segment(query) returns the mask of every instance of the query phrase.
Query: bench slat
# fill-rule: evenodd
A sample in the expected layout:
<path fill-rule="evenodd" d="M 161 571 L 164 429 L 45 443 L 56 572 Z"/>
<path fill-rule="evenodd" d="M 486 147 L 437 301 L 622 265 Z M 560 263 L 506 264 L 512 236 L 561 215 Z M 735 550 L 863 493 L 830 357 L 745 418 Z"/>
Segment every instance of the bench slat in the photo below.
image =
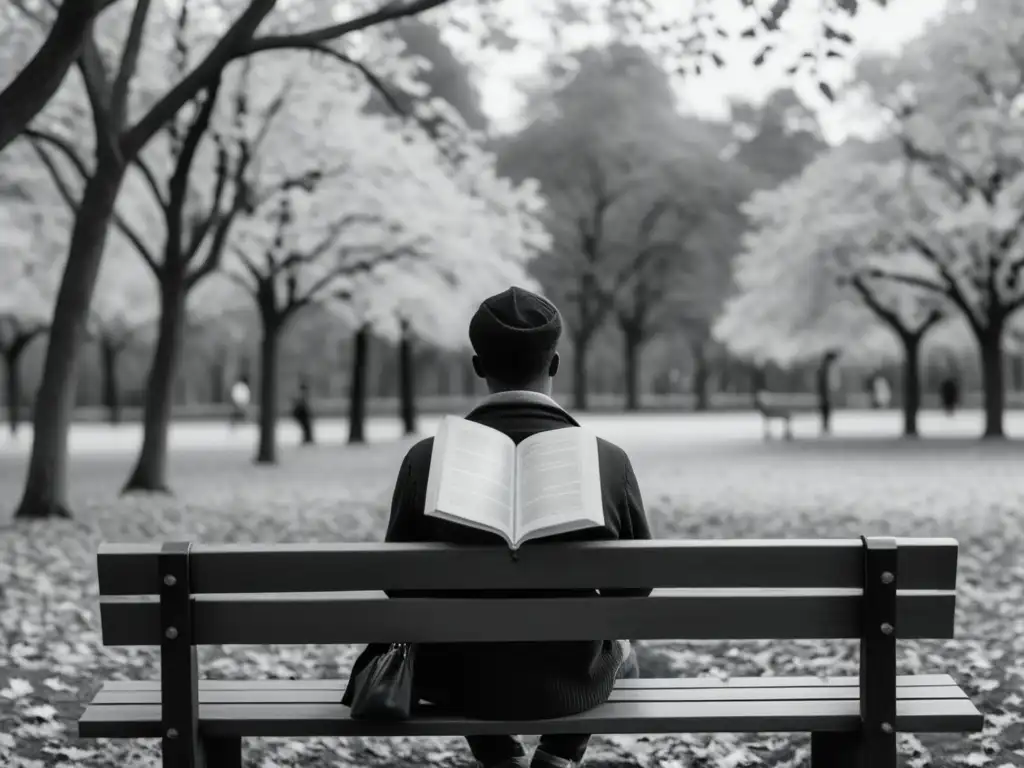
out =
<path fill-rule="evenodd" d="M 707 676 L 694 678 L 653 678 L 623 679 L 616 681 L 616 689 L 646 689 L 733 688 L 798 687 L 830 686 L 837 687 L 859 687 L 859 678 L 852 676 L 839 676 L 817 677 L 807 676 L 779 677 L 775 676 L 739 677 L 724 679 Z M 340 692 L 345 686 L 346 679 L 301 679 L 219 680 L 203 679 L 199 681 L 200 690 L 220 691 L 229 690 L 328 690 Z M 897 675 L 897 687 L 956 686 L 955 680 L 947 674 Z M 159 680 L 116 680 L 105 682 L 100 691 L 158 691 L 161 686 Z"/>
<path fill-rule="evenodd" d="M 500 600 L 388 598 L 371 594 L 221 595 L 195 597 L 193 635 L 195 644 L 329 644 L 383 642 L 556 641 L 619 637 L 646 639 L 820 639 L 860 637 L 861 624 L 861 591 L 841 588 L 833 590 L 658 590 L 649 598 L 588 597 L 584 598 L 513 598 Z M 103 640 L 106 645 L 158 645 L 161 641 L 158 603 L 152 598 L 100 598 Z M 953 638 L 955 592 L 900 590 L 897 600 L 899 638 Z"/>
<path fill-rule="evenodd" d="M 754 732 L 852 731 L 860 727 L 859 702 L 855 700 L 808 701 L 676 702 L 610 702 L 580 715 L 552 720 L 507 722 L 470 720 L 445 714 L 427 715 L 397 724 L 351 720 L 346 708 L 337 703 L 268 704 L 200 704 L 200 731 L 211 736 L 448 736 L 496 733 L 609 733 Z M 968 699 L 936 699 L 932 700 L 900 700 L 897 705 L 896 730 L 906 732 L 973 732 L 983 728 L 983 717 Z M 86 738 L 147 738 L 160 736 L 160 705 L 91 705 L 79 721 L 79 735 Z"/>
<path fill-rule="evenodd" d="M 615 689 L 609 698 L 611 702 L 649 701 L 769 701 L 859 699 L 859 688 L 850 686 L 836 687 L 818 686 L 805 688 L 796 687 L 758 688 L 705 688 Z M 319 688 L 274 690 L 258 689 L 213 690 L 200 687 L 199 696 L 200 703 L 217 704 L 240 703 L 288 704 L 295 703 L 334 703 L 340 700 L 340 690 Z M 159 691 L 119 691 L 115 689 L 104 689 L 93 700 L 93 705 L 153 704 L 160 702 Z M 948 699 L 963 698 L 967 696 L 959 687 L 955 686 L 905 686 L 897 689 L 897 699 Z"/>
<path fill-rule="evenodd" d="M 396 544 L 362 543 L 242 545 L 194 544 L 190 554 L 192 590 L 197 594 L 389 590 L 489 589 L 762 587 L 777 588 L 858 588 L 862 586 L 862 545 L 859 539 L 787 540 L 685 540 L 565 543 L 536 542 L 525 545 L 514 562 L 503 547 L 458 547 L 441 544 Z M 105 544 L 101 545 L 98 556 L 99 587 L 102 595 L 159 594 L 157 559 L 161 544 Z M 900 538 L 898 542 L 899 586 L 906 589 L 955 589 L 958 543 L 950 538 Z"/>

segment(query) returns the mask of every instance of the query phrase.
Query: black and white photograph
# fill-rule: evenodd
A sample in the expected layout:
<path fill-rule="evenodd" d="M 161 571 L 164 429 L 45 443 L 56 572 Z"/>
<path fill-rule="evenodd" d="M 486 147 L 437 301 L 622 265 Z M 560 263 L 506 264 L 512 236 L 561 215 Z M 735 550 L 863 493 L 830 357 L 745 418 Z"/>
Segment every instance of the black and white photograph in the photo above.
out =
<path fill-rule="evenodd" d="M 0 0 L 0 768 L 1024 768 L 1024 0 Z"/>

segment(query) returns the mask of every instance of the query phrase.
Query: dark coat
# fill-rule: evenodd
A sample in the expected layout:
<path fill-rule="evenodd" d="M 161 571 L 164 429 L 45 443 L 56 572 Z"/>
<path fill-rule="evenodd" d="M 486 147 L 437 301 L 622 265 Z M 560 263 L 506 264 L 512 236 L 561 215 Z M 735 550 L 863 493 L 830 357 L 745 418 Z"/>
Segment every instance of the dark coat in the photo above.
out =
<path fill-rule="evenodd" d="M 470 717 L 508 719 L 561 717 L 585 710 L 604 702 L 611 693 L 623 654 L 622 645 L 610 638 L 579 642 L 426 644 L 418 646 L 415 676 L 417 692 L 423 699 L 450 706 Z M 430 437 L 412 446 L 399 469 L 385 541 L 392 542 L 444 542 L 454 544 L 508 546 L 499 536 L 424 515 L 425 495 L 433 441 Z M 547 539 L 561 541 L 647 539 L 651 537 L 637 481 L 627 455 L 616 445 L 598 438 L 598 451 L 606 527 L 573 532 Z M 580 425 L 568 414 L 556 406 L 530 402 L 483 404 L 465 418 L 499 430 L 518 443 L 537 432 Z M 527 592 L 473 591 L 450 591 L 432 596 L 495 597 L 527 596 Z M 371 643 L 355 662 L 352 677 L 388 646 Z M 649 590 L 600 590 L 600 595 L 647 596 Z M 599 594 L 598 590 L 546 591 L 546 596 Z M 349 686 L 341 702 L 350 706 L 352 691 Z"/>

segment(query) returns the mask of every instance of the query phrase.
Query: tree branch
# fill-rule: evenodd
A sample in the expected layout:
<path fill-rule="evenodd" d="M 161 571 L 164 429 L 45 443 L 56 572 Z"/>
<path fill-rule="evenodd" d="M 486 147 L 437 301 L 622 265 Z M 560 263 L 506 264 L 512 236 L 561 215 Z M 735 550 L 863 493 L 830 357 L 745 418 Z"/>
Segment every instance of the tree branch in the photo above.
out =
<path fill-rule="evenodd" d="M 166 215 L 168 204 L 167 199 L 162 190 L 154 172 L 143 159 L 141 153 L 134 158 L 132 162 L 140 172 L 147 183 L 162 212 Z"/>
<path fill-rule="evenodd" d="M 92 114 L 97 144 L 97 153 L 115 154 L 119 127 L 112 122 L 109 107 L 110 103 L 109 84 L 104 64 L 91 30 L 83 41 L 81 52 L 78 61 L 79 69 L 84 81 L 87 96 Z"/>
<path fill-rule="evenodd" d="M 1004 254 L 1011 250 L 1020 240 L 1023 233 L 1024 235 L 1024 209 L 1023 209 L 1010 229 L 997 241 L 996 246 L 997 253 Z"/>
<path fill-rule="evenodd" d="M 248 190 L 240 176 L 244 171 L 244 167 L 239 166 L 236 170 L 234 194 L 231 204 L 225 212 L 221 213 L 219 209 L 219 194 L 215 194 L 214 207 L 207 218 L 207 223 L 217 222 L 205 260 L 186 275 L 186 290 L 190 290 L 199 282 L 218 268 L 234 221 L 248 206 Z M 223 189 L 228 177 L 226 150 L 222 147 L 219 153 L 218 168 L 218 188 Z M 205 237 L 205 232 L 202 237 L 194 234 L 193 247 L 189 254 L 189 263 L 194 260 Z"/>
<path fill-rule="evenodd" d="M 125 121 L 131 81 L 135 73 L 141 48 L 146 21 L 151 5 L 151 0 L 137 0 L 128 35 L 123 47 L 119 67 L 110 92 L 109 115 L 112 124 L 119 132 Z"/>
<path fill-rule="evenodd" d="M 0 94 L 0 152 L 20 134 L 57 92 L 69 71 L 80 55 L 85 37 L 91 33 L 91 20 L 114 0 L 75 0 L 61 3 L 53 23 L 42 45 L 26 65 Z"/>
<path fill-rule="evenodd" d="M 281 268 L 292 268 L 312 264 L 336 245 L 339 238 L 351 225 L 361 222 L 372 223 L 379 221 L 378 217 L 365 214 L 349 214 L 333 222 L 328 231 L 314 247 L 304 252 L 293 252 L 280 264 Z"/>
<path fill-rule="evenodd" d="M 50 26 L 50 20 L 40 12 L 34 9 L 29 7 L 26 0 L 9 0 L 10 4 L 22 14 L 28 18 L 41 29 L 39 30 L 46 31 Z"/>
<path fill-rule="evenodd" d="M 320 300 L 319 294 L 327 289 L 331 284 L 343 279 L 367 273 L 385 264 L 397 261 L 403 258 L 415 256 L 416 250 L 409 248 L 399 248 L 379 255 L 372 259 L 353 264 L 342 261 L 336 268 L 331 270 L 313 283 L 304 293 L 286 306 L 283 314 L 287 317 L 296 311 Z M 345 291 L 343 289 L 335 292 L 335 296 Z"/>
<path fill-rule="evenodd" d="M 209 126 L 220 85 L 220 78 L 216 78 L 212 83 L 187 132 L 178 155 L 175 169 L 169 183 L 167 234 L 168 254 L 173 253 L 178 258 L 185 257 L 182 229 L 184 208 L 187 201 L 188 183 L 194 159 L 201 140 Z"/>
<path fill-rule="evenodd" d="M 930 328 L 947 318 L 944 312 L 937 308 L 933 308 L 926 317 L 922 324 L 918 327 L 916 332 L 919 336 L 923 336 Z"/>
<path fill-rule="evenodd" d="M 899 273 L 890 272 L 876 267 L 870 269 L 865 272 L 865 276 L 872 279 L 888 280 L 888 281 L 921 288 L 945 297 L 949 296 L 947 288 L 942 285 L 921 277 Z"/>
<path fill-rule="evenodd" d="M 373 89 L 382 96 L 389 107 L 399 116 L 415 120 L 424 130 L 428 128 L 427 124 L 416 116 L 406 112 L 384 82 L 364 64 L 352 58 L 346 54 L 322 43 L 309 43 L 311 44 L 292 46 L 298 49 L 303 49 L 322 54 L 358 70 Z"/>
<path fill-rule="evenodd" d="M 77 215 L 80 204 L 76 198 L 70 187 L 58 169 L 56 164 L 46 151 L 33 142 L 31 145 L 34 151 L 44 165 L 60 196 L 64 202 L 69 208 L 74 215 Z"/>
<path fill-rule="evenodd" d="M 357 69 L 375 92 L 382 96 L 387 106 L 398 116 L 405 120 L 413 121 L 437 145 L 443 157 L 449 162 L 457 166 L 460 159 L 452 153 L 450 146 L 438 141 L 438 133 L 437 126 L 444 122 L 440 117 L 431 122 L 422 118 L 414 112 L 407 111 L 399 102 L 383 80 L 364 64 L 329 46 L 321 43 L 299 46 L 299 48 L 317 52 L 332 58 L 346 65 Z"/>
<path fill-rule="evenodd" d="M 256 265 L 254 261 L 249 258 L 239 246 L 233 245 L 231 249 L 233 253 L 237 256 L 242 264 L 253 279 L 257 287 L 267 278 L 261 269 Z"/>
<path fill-rule="evenodd" d="M 63 137 L 45 130 L 33 128 L 26 128 L 23 134 L 35 147 L 37 142 L 43 142 L 55 148 L 66 157 L 84 181 L 91 176 L 91 172 L 87 164 L 73 144 Z"/>
<path fill-rule="evenodd" d="M 227 269 L 222 272 L 222 273 L 226 278 L 244 290 L 248 294 L 254 298 L 256 297 L 258 291 L 258 287 L 255 287 L 244 279 L 245 278 L 231 270 Z"/>
<path fill-rule="evenodd" d="M 201 217 L 199 221 L 194 223 L 189 236 L 189 242 L 185 252 L 185 259 L 186 263 L 192 263 L 197 255 L 203 243 L 211 231 L 219 231 L 222 220 L 237 211 L 234 205 L 225 215 L 221 214 L 222 201 L 230 174 L 228 170 L 226 153 L 219 150 L 211 205 L 205 216 Z M 218 225 L 217 230 L 213 230 L 216 223 Z"/>
<path fill-rule="evenodd" d="M 912 162 L 918 162 L 930 171 L 934 177 L 943 182 L 959 197 L 962 202 L 968 202 L 970 198 L 970 188 L 977 188 L 970 173 L 949 156 L 942 153 L 926 150 L 912 141 L 905 131 L 901 131 L 898 138 L 906 158 Z"/>
<path fill-rule="evenodd" d="M 33 148 L 44 164 L 59 193 L 72 212 L 77 215 L 80 204 L 50 156 L 38 146 L 38 142 L 44 142 L 60 151 L 68 160 L 84 182 L 91 174 L 75 148 L 63 138 L 37 129 L 27 129 L 25 134 Z M 133 245 L 155 275 L 160 275 L 160 266 L 153 252 L 137 232 L 115 211 L 112 220 L 116 227 Z"/>
<path fill-rule="evenodd" d="M 898 313 L 882 304 L 865 282 L 862 275 L 854 275 L 848 282 L 860 296 L 865 305 L 894 330 L 899 335 L 909 335 L 909 330 Z"/>
<path fill-rule="evenodd" d="M 121 139 L 121 150 L 126 158 L 133 158 L 160 128 L 171 121 L 180 109 L 216 78 L 227 63 L 238 56 L 238 50 L 246 44 L 267 15 L 274 7 L 276 0 L 250 0 L 246 9 L 235 21 L 200 63 L 159 100 L 137 123 L 126 131 Z"/>
<path fill-rule="evenodd" d="M 450 0 L 415 0 L 405 3 L 400 0 L 392 0 L 377 10 L 348 21 L 305 32 L 279 35 L 268 35 L 250 40 L 234 52 L 233 59 L 265 51 L 298 48 L 305 48 L 341 38 L 348 34 L 378 25 L 382 23 L 416 15 L 445 4 Z"/>
<path fill-rule="evenodd" d="M 974 310 L 954 277 L 949 271 L 936 251 L 925 241 L 911 233 L 907 233 L 908 243 L 912 246 L 930 263 L 937 269 L 943 281 L 943 293 L 951 299 L 957 307 L 961 309 L 973 324 L 976 320 Z"/>

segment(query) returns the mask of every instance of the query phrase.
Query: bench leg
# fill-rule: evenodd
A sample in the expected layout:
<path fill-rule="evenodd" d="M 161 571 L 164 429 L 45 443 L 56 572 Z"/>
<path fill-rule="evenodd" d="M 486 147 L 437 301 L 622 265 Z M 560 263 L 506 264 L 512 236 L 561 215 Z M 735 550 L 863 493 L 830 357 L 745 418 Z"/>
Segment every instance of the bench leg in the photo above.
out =
<path fill-rule="evenodd" d="M 837 733 L 829 732 L 811 733 L 812 749 L 811 768 L 897 768 L 897 752 L 895 742 L 890 740 L 882 740 L 873 745 L 869 744 L 862 734 L 843 732 Z"/>
<path fill-rule="evenodd" d="M 241 747 L 241 737 L 201 737 L 201 746 L 206 768 L 242 768 Z"/>
<path fill-rule="evenodd" d="M 820 732 L 811 734 L 811 768 L 868 768 L 864 760 L 863 741 L 859 733 L 842 733 Z"/>

